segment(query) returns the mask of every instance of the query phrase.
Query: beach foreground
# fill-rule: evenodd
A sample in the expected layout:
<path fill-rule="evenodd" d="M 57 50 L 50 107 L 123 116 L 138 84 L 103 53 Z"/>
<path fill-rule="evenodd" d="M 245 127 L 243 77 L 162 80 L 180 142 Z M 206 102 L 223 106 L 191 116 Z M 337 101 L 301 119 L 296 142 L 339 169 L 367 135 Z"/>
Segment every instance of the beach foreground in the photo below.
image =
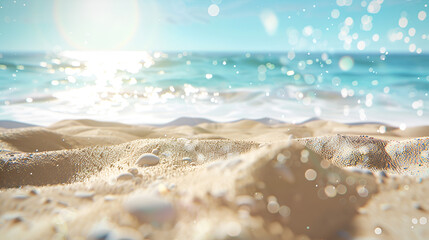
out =
<path fill-rule="evenodd" d="M 318 120 L 297 125 L 291 124 L 268 125 L 255 121 L 247 120 L 231 123 L 203 123 L 193 126 L 184 125 L 159 127 L 137 126 L 87 120 L 65 120 L 46 127 L 0 128 L 0 235 L 2 239 L 399 239 L 425 239 L 429 237 L 429 181 L 427 177 L 427 143 L 423 140 L 407 140 L 429 136 L 429 127 L 416 127 L 403 130 L 379 124 L 348 125 Z"/>

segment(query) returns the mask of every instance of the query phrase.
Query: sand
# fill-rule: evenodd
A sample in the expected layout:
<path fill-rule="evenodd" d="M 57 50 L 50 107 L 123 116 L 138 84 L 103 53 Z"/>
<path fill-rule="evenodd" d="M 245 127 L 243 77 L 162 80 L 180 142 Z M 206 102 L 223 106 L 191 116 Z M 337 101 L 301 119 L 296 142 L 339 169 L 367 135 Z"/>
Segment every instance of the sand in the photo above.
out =
<path fill-rule="evenodd" d="M 429 127 L 418 127 L 402 130 L 380 124 L 349 125 L 319 120 L 297 125 L 284 123 L 271 125 L 249 120 L 231 123 L 195 122 L 194 126 L 179 125 L 159 127 L 149 126 L 137 126 L 87 120 L 65 120 L 46 127 L 12 128 L 0 125 L 0 239 L 425 239 L 429 238 L 429 181 L 427 177 L 427 144 L 421 138 L 429 135 Z M 159 158 L 159 163 L 155 160 L 135 162 L 144 154 L 153 154 Z"/>

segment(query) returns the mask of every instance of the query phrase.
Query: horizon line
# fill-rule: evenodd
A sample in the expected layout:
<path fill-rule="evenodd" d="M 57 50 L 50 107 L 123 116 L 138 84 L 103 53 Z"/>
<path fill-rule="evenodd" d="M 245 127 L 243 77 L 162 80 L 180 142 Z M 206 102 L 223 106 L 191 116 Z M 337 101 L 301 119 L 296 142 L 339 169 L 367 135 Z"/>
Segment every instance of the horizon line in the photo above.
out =
<path fill-rule="evenodd" d="M 145 52 L 152 53 L 156 52 L 167 53 L 222 53 L 247 54 L 247 53 L 254 54 L 268 54 L 277 54 L 288 53 L 292 51 L 296 54 L 316 54 L 320 53 L 337 54 L 351 54 L 355 55 L 364 54 L 368 54 L 403 55 L 414 55 L 419 56 L 429 55 L 429 53 L 424 52 L 420 53 L 405 51 L 387 51 L 386 50 L 387 54 L 376 51 L 334 51 L 330 50 L 326 51 L 320 50 L 315 51 L 295 50 L 63 50 L 59 51 L 33 50 L 0 50 L 0 54 L 15 54 L 31 53 L 42 54 L 40 53 L 49 54 L 55 54 L 69 51 L 70 52 L 78 52 L 103 53 L 110 52 L 114 53 L 123 52 Z"/>

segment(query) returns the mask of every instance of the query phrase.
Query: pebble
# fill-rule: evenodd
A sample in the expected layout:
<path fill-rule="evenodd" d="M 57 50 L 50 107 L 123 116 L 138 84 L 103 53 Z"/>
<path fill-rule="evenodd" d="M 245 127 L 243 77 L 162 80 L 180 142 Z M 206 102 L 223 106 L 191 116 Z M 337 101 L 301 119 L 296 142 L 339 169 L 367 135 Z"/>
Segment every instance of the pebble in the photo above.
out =
<path fill-rule="evenodd" d="M 134 216 L 141 222 L 149 223 L 160 224 L 174 220 L 176 214 L 173 206 L 170 202 L 165 199 L 155 195 L 139 193 L 132 196 L 124 202 L 124 207 L 128 212 Z"/>
<path fill-rule="evenodd" d="M 31 189 L 29 192 L 30 195 L 39 195 L 40 193 L 40 191 L 36 189 Z"/>
<path fill-rule="evenodd" d="M 192 162 L 192 159 L 188 157 L 184 157 L 183 159 L 182 157 L 182 161 L 183 161 L 186 162 L 184 161 L 188 162 Z"/>
<path fill-rule="evenodd" d="M 382 203 L 384 204 L 380 204 L 380 209 L 384 211 L 386 211 L 392 208 L 392 205 L 391 205 L 387 203 Z"/>
<path fill-rule="evenodd" d="M 40 203 L 43 204 L 48 204 L 52 202 L 52 199 L 43 197 L 42 199 L 41 197 Z"/>
<path fill-rule="evenodd" d="M 139 173 L 137 168 L 132 168 L 128 169 L 128 172 L 135 176 L 137 176 L 138 172 Z"/>
<path fill-rule="evenodd" d="M 358 209 L 358 212 L 361 214 L 367 214 L 368 213 L 368 209 L 362 207 Z"/>
<path fill-rule="evenodd" d="M 112 226 L 109 226 L 111 225 L 104 222 L 100 222 L 93 225 L 87 236 L 87 239 L 92 240 L 102 240 L 106 239 L 109 235 L 112 228 Z"/>
<path fill-rule="evenodd" d="M 237 196 L 235 200 L 235 204 L 239 207 L 244 206 L 253 207 L 255 206 L 255 202 L 254 198 L 248 195 L 239 195 L 241 196 Z"/>
<path fill-rule="evenodd" d="M 168 193 L 169 191 L 169 189 L 163 184 L 159 184 L 158 186 L 158 190 L 159 194 L 164 195 Z"/>
<path fill-rule="evenodd" d="M 24 218 L 18 213 L 7 213 L 1 216 L 1 217 L 3 220 L 15 222 L 15 223 L 24 221 Z"/>
<path fill-rule="evenodd" d="M 107 238 L 104 239 L 108 240 L 137 240 L 142 239 L 142 237 L 140 233 L 136 230 L 131 228 L 122 228 L 118 229 L 114 229 L 108 234 Z"/>
<path fill-rule="evenodd" d="M 13 199 L 22 200 L 24 200 L 30 197 L 26 194 L 17 194 L 13 196 Z"/>
<path fill-rule="evenodd" d="M 78 191 L 76 192 L 75 192 L 74 196 L 78 198 L 87 199 L 92 199 L 94 197 L 95 193 L 93 192 Z"/>
<path fill-rule="evenodd" d="M 384 180 L 388 178 L 388 177 L 385 171 L 380 171 L 376 173 L 377 181 L 377 183 L 382 184 L 386 181 Z"/>
<path fill-rule="evenodd" d="M 385 171 L 381 171 L 379 173 L 378 171 L 378 175 L 381 177 L 386 178 L 388 177 Z"/>
<path fill-rule="evenodd" d="M 36 188 L 32 186 L 26 185 L 28 186 L 24 186 L 22 189 L 26 191 L 27 194 L 28 192 L 28 194 L 33 196 L 35 195 L 39 195 L 40 193 L 40 191 Z"/>
<path fill-rule="evenodd" d="M 63 201 L 58 201 L 57 203 L 62 206 L 67 207 L 68 207 L 68 203 Z"/>
<path fill-rule="evenodd" d="M 159 153 L 159 149 L 153 149 L 152 152 L 152 154 L 158 155 Z"/>
<path fill-rule="evenodd" d="M 363 174 L 364 174 L 372 176 L 373 175 L 373 171 L 372 173 L 371 171 L 367 169 L 354 168 L 353 167 L 352 172 Z"/>
<path fill-rule="evenodd" d="M 121 173 L 121 174 L 117 176 L 117 180 L 120 181 L 125 181 L 132 180 L 134 178 L 133 174 L 129 173 L 129 172 L 125 173 Z"/>
<path fill-rule="evenodd" d="M 168 189 L 170 190 L 174 190 L 176 188 L 176 184 L 172 183 L 168 185 Z"/>
<path fill-rule="evenodd" d="M 136 177 L 135 181 L 135 185 L 136 184 L 138 185 L 142 183 L 142 178 L 138 177 Z"/>
<path fill-rule="evenodd" d="M 90 231 L 87 237 L 88 240 L 106 240 L 110 233 L 109 229 L 95 229 Z"/>
<path fill-rule="evenodd" d="M 170 154 L 168 153 L 162 153 L 161 155 L 165 157 L 169 157 Z"/>
<path fill-rule="evenodd" d="M 217 199 L 221 199 L 225 198 L 228 192 L 227 190 L 217 190 L 215 191 L 211 191 L 209 194 L 213 197 Z"/>
<path fill-rule="evenodd" d="M 216 161 L 212 162 L 206 165 L 206 169 L 209 170 L 215 169 L 216 168 L 220 168 L 218 167 L 222 166 L 222 162 L 220 161 Z"/>
<path fill-rule="evenodd" d="M 242 162 L 244 161 L 241 159 L 234 159 L 232 160 L 228 160 L 226 164 L 223 168 L 229 169 L 233 168 Z"/>
<path fill-rule="evenodd" d="M 241 224 L 237 221 L 222 221 L 221 223 L 217 224 L 217 225 L 212 231 L 211 235 L 216 236 L 216 239 L 249 239 L 249 237 L 244 235 Z M 309 239 L 308 237 L 306 238 L 300 238 L 303 239 Z"/>
<path fill-rule="evenodd" d="M 150 166 L 158 164 L 160 160 L 156 155 L 150 153 L 146 153 L 142 155 L 141 155 L 137 161 L 136 160 L 136 165 L 140 166 L 141 167 L 146 166 L 144 165 L 148 165 Z"/>
<path fill-rule="evenodd" d="M 105 201 L 113 201 L 117 199 L 116 196 L 110 195 L 106 195 L 104 198 Z"/>
<path fill-rule="evenodd" d="M 420 203 L 413 203 L 413 206 L 416 210 L 425 211 L 425 210 L 421 205 Z"/>

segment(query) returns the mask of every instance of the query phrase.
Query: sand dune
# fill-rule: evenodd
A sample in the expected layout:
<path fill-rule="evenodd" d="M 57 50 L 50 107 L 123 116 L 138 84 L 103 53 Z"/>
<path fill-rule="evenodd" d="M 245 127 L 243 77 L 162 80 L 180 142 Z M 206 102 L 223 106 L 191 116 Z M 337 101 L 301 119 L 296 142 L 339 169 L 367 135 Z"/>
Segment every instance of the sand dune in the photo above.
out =
<path fill-rule="evenodd" d="M 344 239 L 356 238 L 377 239 L 428 238 L 427 222 L 429 207 L 428 197 L 429 183 L 426 177 L 427 138 L 423 139 L 429 127 L 408 128 L 404 131 L 380 124 L 348 125 L 327 121 L 317 120 L 298 125 L 284 124 L 266 125 L 256 121 L 247 120 L 231 123 L 219 123 L 205 122 L 192 126 L 185 125 L 160 127 L 131 125 L 87 120 L 65 120 L 48 127 L 32 127 L 0 130 L 0 235 L 4 239 L 50 239 L 54 238 L 87 239 Z M 135 161 L 143 154 L 153 152 L 160 162 L 152 166 L 138 166 Z M 412 171 L 417 176 L 407 176 L 413 166 L 418 166 L 419 171 Z M 374 137 L 359 137 L 355 135 L 366 135 Z"/>

